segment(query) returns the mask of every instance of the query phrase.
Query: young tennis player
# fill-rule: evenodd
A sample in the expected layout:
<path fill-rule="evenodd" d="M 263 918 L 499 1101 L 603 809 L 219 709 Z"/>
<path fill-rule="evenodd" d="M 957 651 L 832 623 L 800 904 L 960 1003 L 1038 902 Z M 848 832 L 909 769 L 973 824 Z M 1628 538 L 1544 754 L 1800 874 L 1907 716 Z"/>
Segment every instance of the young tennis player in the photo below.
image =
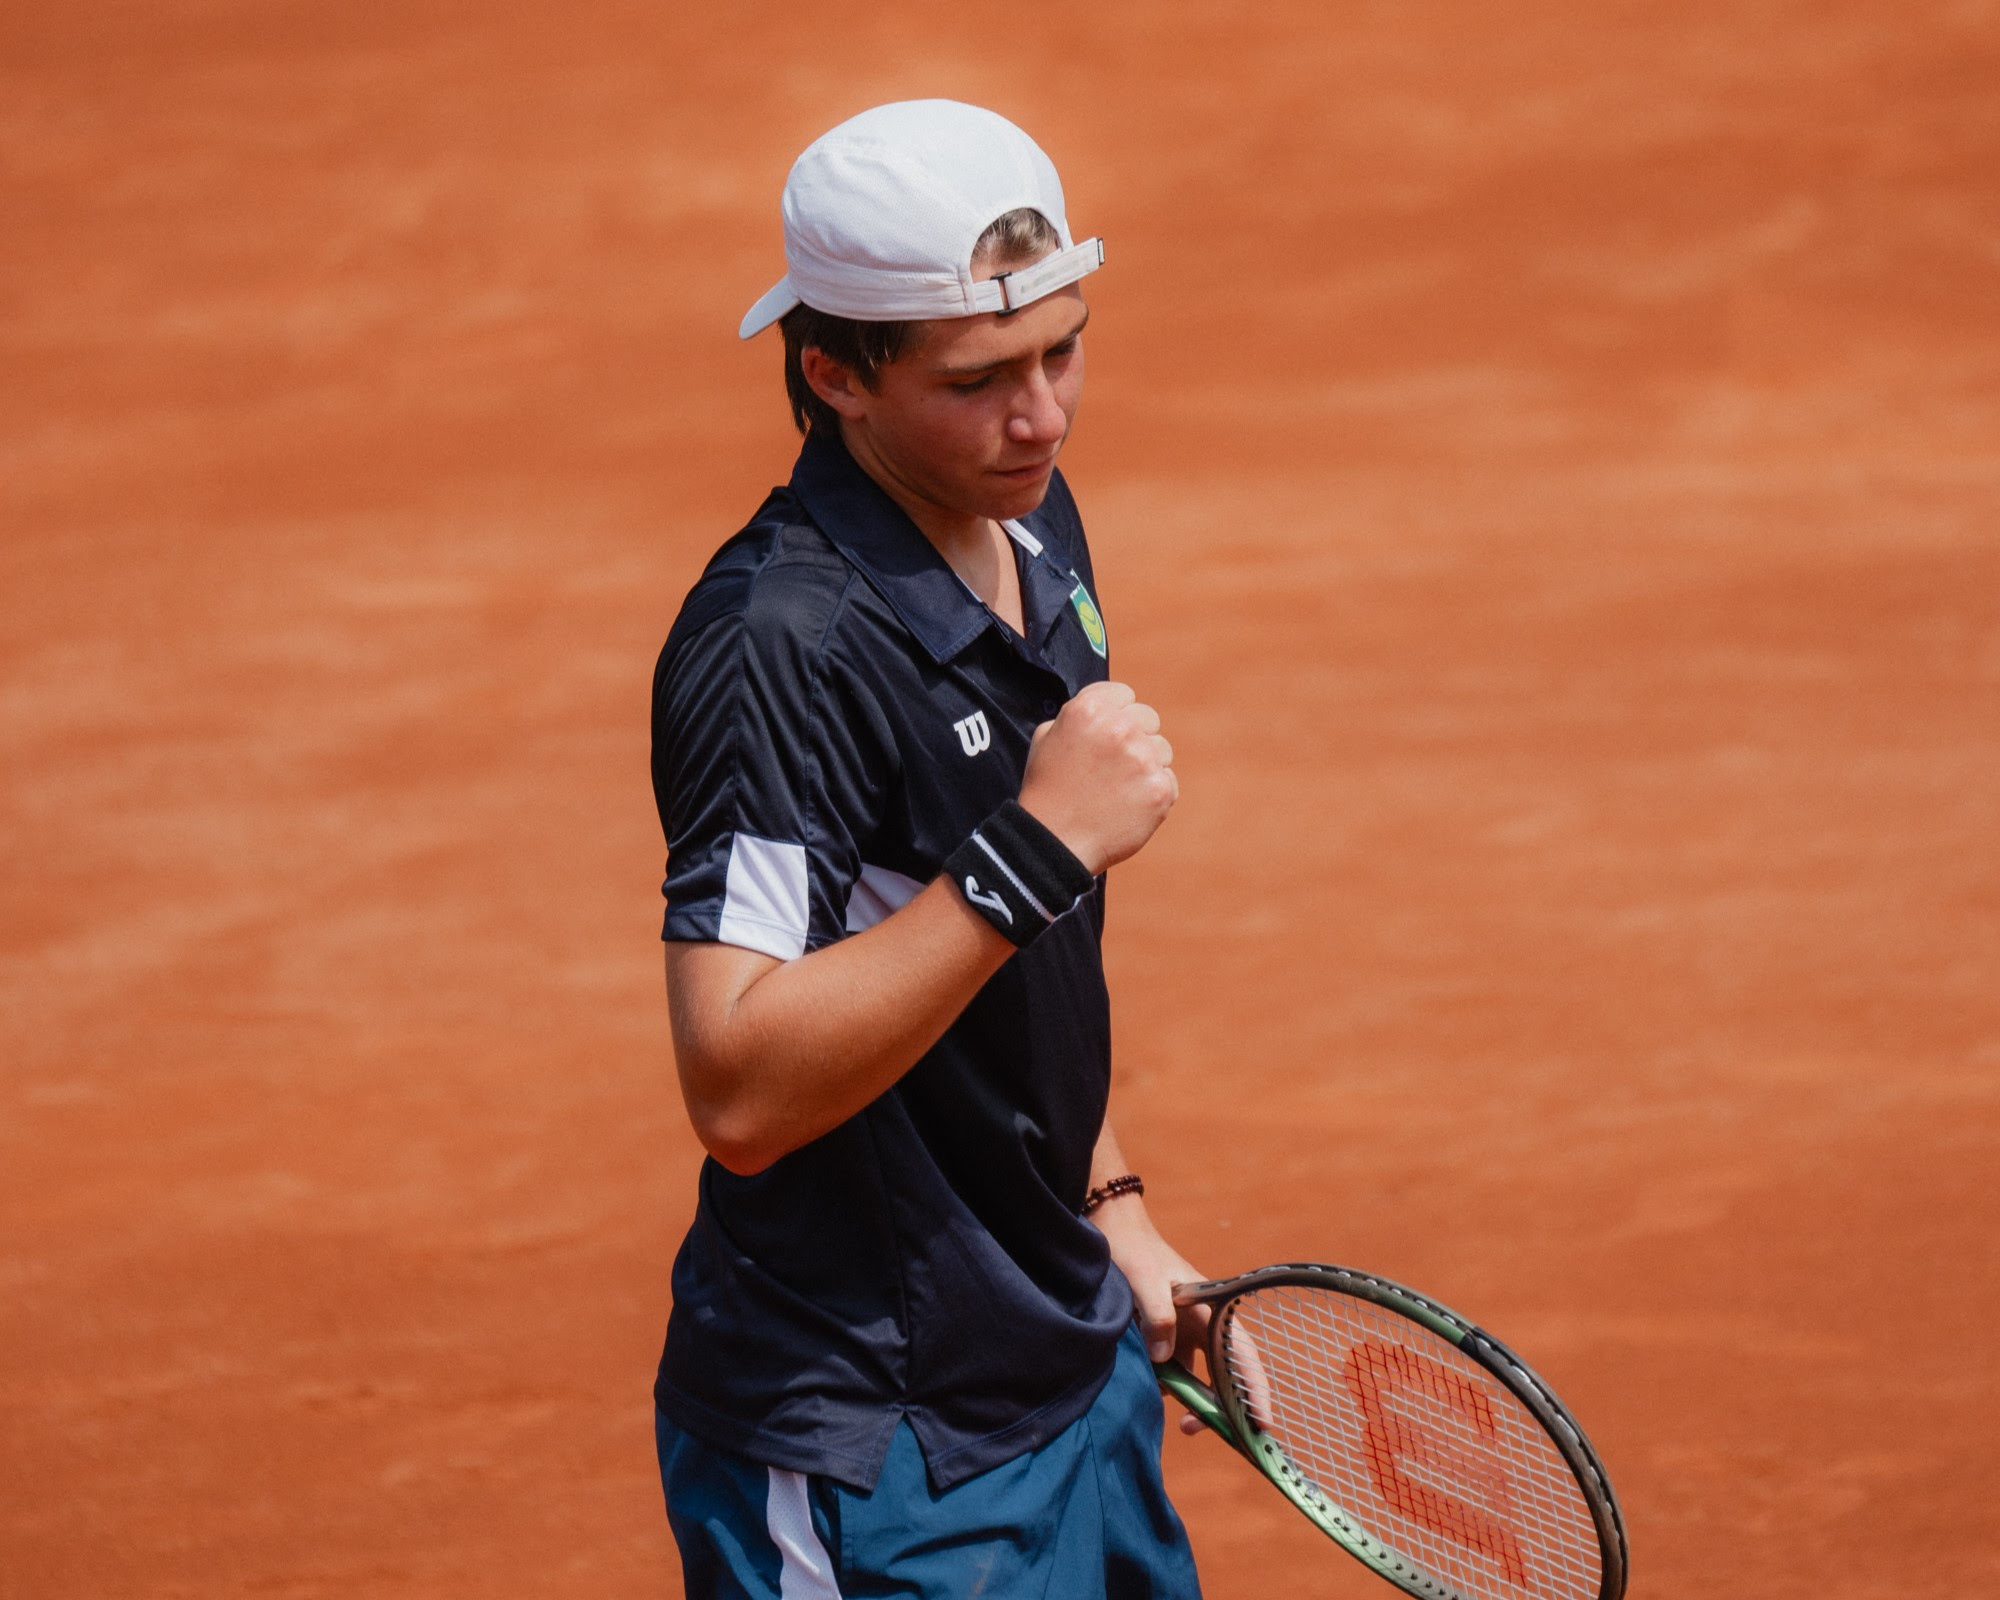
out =
<path fill-rule="evenodd" d="M 1145 846 L 1179 792 L 1158 715 L 1108 675 L 1106 632 L 1081 521 L 1056 463 L 1082 395 L 1085 278 L 1104 260 L 1099 240 L 1073 241 L 1055 168 L 1026 134 L 990 111 L 933 100 L 879 107 L 833 129 L 798 158 L 783 193 L 787 274 L 743 319 L 745 339 L 777 322 L 803 447 L 790 479 L 714 557 L 673 624 L 655 676 L 653 775 L 668 846 L 665 974 L 686 1111 L 707 1150 L 694 1221 L 674 1268 L 674 1304 L 656 1389 L 660 1467 L 691 1596 L 1195 1596 L 1199 1590 L 1185 1535 L 1159 1481 L 1161 1402 L 1147 1357 L 1190 1346 L 1199 1313 L 1177 1314 L 1170 1286 L 1201 1277 L 1159 1237 L 1107 1120 L 1111 1026 L 1100 951 L 1107 869 Z"/>

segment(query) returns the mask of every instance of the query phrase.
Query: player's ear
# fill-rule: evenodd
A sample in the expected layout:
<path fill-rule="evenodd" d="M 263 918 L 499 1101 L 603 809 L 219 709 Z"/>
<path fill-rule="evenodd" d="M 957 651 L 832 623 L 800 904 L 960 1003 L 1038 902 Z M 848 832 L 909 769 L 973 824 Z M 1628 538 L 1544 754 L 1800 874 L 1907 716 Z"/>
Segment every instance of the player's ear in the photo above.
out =
<path fill-rule="evenodd" d="M 818 397 L 842 417 L 858 418 L 863 412 L 865 388 L 854 369 L 834 359 L 817 346 L 807 345 L 799 351 L 800 371 L 807 384 Z"/>

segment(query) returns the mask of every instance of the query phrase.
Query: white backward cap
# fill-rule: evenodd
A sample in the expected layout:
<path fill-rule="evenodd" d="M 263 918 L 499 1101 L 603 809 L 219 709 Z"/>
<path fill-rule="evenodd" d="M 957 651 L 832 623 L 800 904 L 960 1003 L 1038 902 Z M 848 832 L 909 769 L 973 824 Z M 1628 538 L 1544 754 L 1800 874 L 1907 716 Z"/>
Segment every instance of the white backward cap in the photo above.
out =
<path fill-rule="evenodd" d="M 1017 309 L 1094 271 L 1104 260 L 1100 239 L 1071 244 L 1059 176 L 1046 154 L 1020 129 L 993 112 L 945 99 L 880 105 L 841 124 L 808 146 L 791 169 L 782 201 L 787 273 L 744 317 L 738 335 L 746 340 L 803 302 L 822 312 L 865 321 L 950 318 Z M 974 280 L 971 256 L 978 238 L 1000 216 L 1022 207 L 1041 212 L 1060 237 L 1061 248 L 1030 267 L 999 278 Z"/>

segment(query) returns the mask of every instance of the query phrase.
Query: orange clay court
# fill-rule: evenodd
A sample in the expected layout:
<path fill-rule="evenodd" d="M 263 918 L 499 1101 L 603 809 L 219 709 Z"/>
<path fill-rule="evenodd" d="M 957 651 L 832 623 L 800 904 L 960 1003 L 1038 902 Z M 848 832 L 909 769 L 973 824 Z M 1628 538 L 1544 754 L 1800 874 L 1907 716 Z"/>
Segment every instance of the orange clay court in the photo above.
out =
<path fill-rule="evenodd" d="M 1164 711 L 1185 798 L 1111 897 L 1117 1120 L 1164 1232 L 1213 1274 L 1308 1257 L 1373 1269 L 1436 1294 L 1521 1348 L 1584 1419 L 1622 1491 L 1639 1598 L 1849 1600 L 2000 1593 L 2000 1103 L 2000 6 L 1963 3 L 1038 5 L 1007 7 L 231 3 L 19 4 L 0 47 L 0 1596 L 15 1597 L 642 1597 L 677 1590 L 650 1442 L 649 1388 L 699 1155 L 673 1089 L 657 942 L 662 849 L 645 774 L 650 667 L 682 593 L 792 459 L 775 340 L 739 347 L 735 322 L 778 270 L 777 190 L 805 142 L 863 105 L 927 93 L 985 102 L 1029 128 L 1060 164 L 1079 231 L 1103 234 L 1086 400 L 1065 464 L 1092 528 L 1115 669 Z M 1212 1440 L 1170 1438 L 1168 1471 L 1214 1597 L 1389 1595 Z"/>

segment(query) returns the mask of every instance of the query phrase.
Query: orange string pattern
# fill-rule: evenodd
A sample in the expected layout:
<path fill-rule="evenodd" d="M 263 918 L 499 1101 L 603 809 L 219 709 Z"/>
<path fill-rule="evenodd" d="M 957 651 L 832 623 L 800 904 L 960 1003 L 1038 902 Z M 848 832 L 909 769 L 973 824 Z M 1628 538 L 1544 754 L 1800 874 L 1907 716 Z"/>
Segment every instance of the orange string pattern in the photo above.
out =
<path fill-rule="evenodd" d="M 1494 1376 L 1432 1330 L 1365 1300 L 1325 1289 L 1285 1286 L 1254 1291 L 1234 1303 L 1224 1336 L 1229 1379 L 1244 1406 L 1321 1495 L 1384 1546 L 1472 1600 L 1596 1600 L 1604 1564 L 1591 1511 L 1566 1460 L 1527 1407 Z"/>

